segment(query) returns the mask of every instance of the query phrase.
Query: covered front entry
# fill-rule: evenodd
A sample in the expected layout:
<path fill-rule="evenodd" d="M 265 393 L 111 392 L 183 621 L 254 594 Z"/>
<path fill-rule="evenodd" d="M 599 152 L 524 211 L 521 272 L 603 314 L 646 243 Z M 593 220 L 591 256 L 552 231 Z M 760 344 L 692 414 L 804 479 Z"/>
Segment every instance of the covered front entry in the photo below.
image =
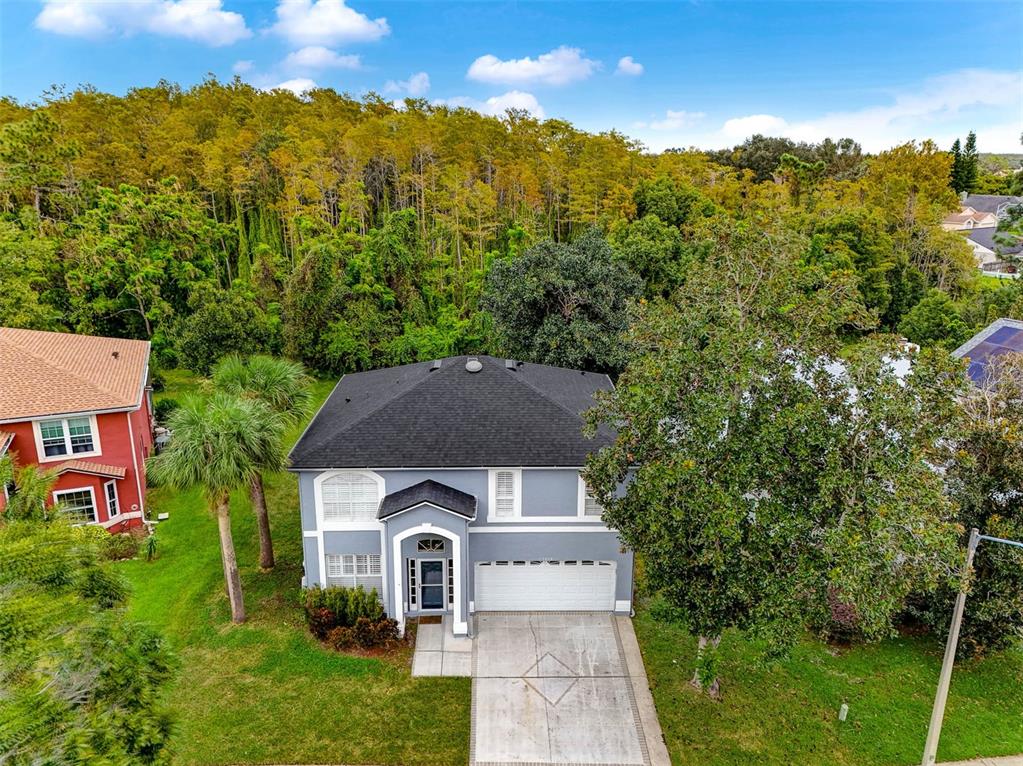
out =
<path fill-rule="evenodd" d="M 616 562 L 583 560 L 499 561 L 479 562 L 475 565 L 474 606 L 477 611 L 613 611 L 615 607 Z"/>
<path fill-rule="evenodd" d="M 402 632 L 408 617 L 443 614 L 450 615 L 449 624 L 454 635 L 466 635 L 468 631 L 468 604 L 466 576 L 466 552 L 467 524 L 475 518 L 476 498 L 435 481 L 427 480 L 386 496 L 381 503 L 379 517 L 384 523 L 390 563 L 389 572 L 392 584 L 388 599 L 387 611 L 398 623 Z"/>

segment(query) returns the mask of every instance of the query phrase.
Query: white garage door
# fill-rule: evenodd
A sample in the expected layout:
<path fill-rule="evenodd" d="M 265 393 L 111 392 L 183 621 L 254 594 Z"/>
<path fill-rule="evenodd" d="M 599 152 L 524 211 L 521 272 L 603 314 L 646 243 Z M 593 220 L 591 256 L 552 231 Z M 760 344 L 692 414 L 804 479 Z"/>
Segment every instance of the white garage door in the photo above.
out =
<path fill-rule="evenodd" d="M 616 562 L 604 561 L 493 561 L 477 563 L 475 567 L 475 590 L 474 607 L 476 611 L 504 611 L 613 610 L 615 605 Z"/>

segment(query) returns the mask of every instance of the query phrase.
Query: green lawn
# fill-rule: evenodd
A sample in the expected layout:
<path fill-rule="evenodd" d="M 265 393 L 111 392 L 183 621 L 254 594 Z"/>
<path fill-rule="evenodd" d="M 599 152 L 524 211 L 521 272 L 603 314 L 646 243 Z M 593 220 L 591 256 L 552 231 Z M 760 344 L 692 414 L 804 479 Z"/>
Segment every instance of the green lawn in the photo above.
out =
<path fill-rule="evenodd" d="M 802 766 L 906 766 L 920 762 L 942 651 L 934 641 L 898 638 L 878 645 L 838 651 L 812 640 L 800 645 L 788 661 L 773 667 L 758 667 L 756 651 L 736 633 L 726 635 L 721 643 L 723 702 L 714 702 L 689 687 L 696 642 L 680 630 L 640 614 L 635 623 L 660 720 L 674 765 L 712 766 L 747 764 L 798 764 Z M 955 668 L 938 760 L 1023 753 L 1023 654 L 1009 653 Z M 840 723 L 836 717 L 843 701 L 851 708 L 846 722 Z"/>
<path fill-rule="evenodd" d="M 167 696 L 177 720 L 176 764 L 346 763 L 351 764 L 466 764 L 468 757 L 470 685 L 467 679 L 411 679 L 408 654 L 386 661 L 348 657 L 325 650 L 308 636 L 296 598 L 301 576 L 301 541 L 295 480 L 288 474 L 269 478 L 268 489 L 278 566 L 271 574 L 258 572 L 255 522 L 245 495 L 234 496 L 234 528 L 249 618 L 244 626 L 231 626 L 223 584 L 215 522 L 197 493 L 151 492 L 150 513 L 169 512 L 172 518 L 158 526 L 159 557 L 155 562 L 127 561 L 122 568 L 134 583 L 132 613 L 163 631 L 180 657 L 180 671 Z M 695 641 L 641 613 L 635 623 L 662 725 L 675 765 L 799 764 L 803 766 L 909 766 L 919 760 L 940 659 L 940 647 L 929 641 L 908 638 L 834 653 L 820 643 L 806 642 L 788 661 L 771 668 L 757 667 L 755 651 L 735 633 L 722 641 L 723 702 L 715 703 L 689 688 Z M 940 755 L 945 760 L 1023 752 L 1023 655 L 1008 654 L 956 669 Z M 178 397 L 198 387 L 188 375 L 170 372 L 164 396 Z M 848 721 L 839 724 L 836 712 L 843 701 L 851 705 Z M 317 383 L 318 402 L 328 394 L 332 383 Z"/>
<path fill-rule="evenodd" d="M 289 474 L 268 478 L 268 494 L 278 565 L 272 573 L 259 572 L 254 518 L 248 500 L 241 492 L 233 497 L 234 532 L 249 619 L 243 626 L 232 626 L 224 590 L 216 525 L 198 493 L 151 492 L 149 513 L 170 512 L 170 520 L 158 524 L 159 559 L 151 563 L 139 560 L 123 563 L 123 570 L 133 583 L 132 613 L 167 635 L 180 659 L 180 671 L 167 696 L 176 719 L 175 764 L 347 763 L 352 764 L 456 764 L 468 761 L 470 687 L 468 679 L 411 679 L 409 653 L 387 661 L 349 657 L 326 650 L 308 636 L 296 598 L 301 580 L 301 541 L 296 482 Z M 165 396 L 178 397 L 191 386 L 186 376 L 171 374 Z M 326 396 L 333 384 L 317 384 L 318 402 Z"/>

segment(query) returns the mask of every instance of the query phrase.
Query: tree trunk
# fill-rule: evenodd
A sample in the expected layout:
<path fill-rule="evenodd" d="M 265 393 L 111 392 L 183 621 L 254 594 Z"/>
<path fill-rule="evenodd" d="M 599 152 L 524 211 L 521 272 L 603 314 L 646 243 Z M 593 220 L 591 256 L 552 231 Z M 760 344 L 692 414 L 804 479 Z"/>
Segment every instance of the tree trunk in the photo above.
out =
<path fill-rule="evenodd" d="M 250 485 L 250 494 L 253 508 L 256 515 L 259 535 L 260 565 L 261 569 L 272 569 L 275 565 L 275 561 L 268 513 L 262 476 L 258 472 L 253 475 Z"/>
<path fill-rule="evenodd" d="M 230 514 L 229 497 L 228 493 L 224 492 L 217 501 L 216 512 L 218 524 L 224 573 L 233 622 L 238 623 L 244 622 L 246 617 L 240 578 L 232 535 Z"/>
<path fill-rule="evenodd" d="M 697 667 L 690 685 L 699 690 L 706 691 L 712 699 L 718 700 L 721 696 L 719 679 L 716 672 L 710 682 L 705 685 L 701 673 L 704 663 L 704 659 L 709 648 L 712 653 L 716 653 L 720 642 L 720 636 L 709 637 L 700 635 L 698 639 L 697 660 Z"/>

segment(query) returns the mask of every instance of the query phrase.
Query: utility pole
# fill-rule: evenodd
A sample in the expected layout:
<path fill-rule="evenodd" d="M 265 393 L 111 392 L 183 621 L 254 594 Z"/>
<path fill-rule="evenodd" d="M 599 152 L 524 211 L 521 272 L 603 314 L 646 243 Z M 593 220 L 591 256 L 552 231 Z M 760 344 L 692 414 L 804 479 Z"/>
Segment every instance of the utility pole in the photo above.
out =
<path fill-rule="evenodd" d="M 950 683 L 951 675 L 957 647 L 968 588 L 963 586 L 957 595 L 945 651 L 923 757 L 922 766 L 934 766 L 936 758 L 938 745 Z M 969 537 L 964 574 L 969 577 L 977 548 L 981 540 L 1005 544 L 1023 548 L 1023 542 L 1003 539 L 980 534 L 978 528 L 973 528 Z"/>

